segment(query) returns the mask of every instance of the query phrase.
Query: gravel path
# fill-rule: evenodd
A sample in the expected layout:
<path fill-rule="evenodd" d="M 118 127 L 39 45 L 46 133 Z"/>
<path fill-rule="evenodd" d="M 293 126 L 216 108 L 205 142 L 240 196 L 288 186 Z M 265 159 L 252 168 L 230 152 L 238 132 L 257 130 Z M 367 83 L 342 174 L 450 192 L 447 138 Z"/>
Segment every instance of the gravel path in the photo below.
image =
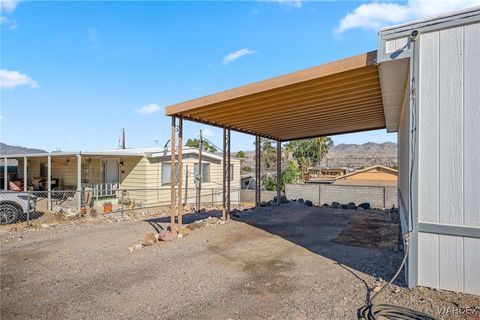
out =
<path fill-rule="evenodd" d="M 332 241 L 352 217 L 352 212 L 314 207 L 285 205 L 282 209 L 267 209 L 265 213 L 245 215 L 224 225 L 211 225 L 195 230 L 189 235 L 171 242 L 164 242 L 129 253 L 128 247 L 142 241 L 144 235 L 157 229 L 161 220 L 67 224 L 34 230 L 21 230 L 1 233 L 1 319 L 263 319 L 355 319 L 356 309 L 364 304 L 368 288 L 372 288 L 380 279 L 390 277 L 401 258 L 401 253 L 343 245 Z M 475 315 L 440 314 L 445 307 L 480 307 L 480 297 L 419 288 L 413 290 L 395 285 L 384 293 L 376 302 L 388 302 L 422 310 L 443 319 L 478 319 L 480 311 Z"/>

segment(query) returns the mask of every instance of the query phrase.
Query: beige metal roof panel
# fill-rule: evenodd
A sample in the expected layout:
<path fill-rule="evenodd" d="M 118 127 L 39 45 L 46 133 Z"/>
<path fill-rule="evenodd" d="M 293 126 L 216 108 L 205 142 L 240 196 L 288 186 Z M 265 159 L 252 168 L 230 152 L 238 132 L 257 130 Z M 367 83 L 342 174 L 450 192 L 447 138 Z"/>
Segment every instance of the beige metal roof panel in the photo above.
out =
<path fill-rule="evenodd" d="M 240 87 L 170 106 L 165 109 L 165 114 L 221 127 L 228 127 L 234 130 L 284 141 L 288 140 L 384 128 L 385 121 L 378 68 L 376 64 L 376 51 L 374 51 L 316 67 Z"/>

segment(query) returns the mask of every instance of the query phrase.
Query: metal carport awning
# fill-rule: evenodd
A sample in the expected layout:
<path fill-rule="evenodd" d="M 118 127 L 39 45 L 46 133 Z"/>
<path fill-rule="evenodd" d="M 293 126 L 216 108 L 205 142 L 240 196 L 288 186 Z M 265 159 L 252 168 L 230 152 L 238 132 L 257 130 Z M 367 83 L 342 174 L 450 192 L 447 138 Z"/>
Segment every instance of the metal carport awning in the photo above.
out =
<path fill-rule="evenodd" d="M 281 141 L 386 128 L 378 66 L 376 65 L 377 51 L 366 53 L 289 74 L 250 84 L 192 100 L 166 107 L 165 115 L 177 117 Z"/>

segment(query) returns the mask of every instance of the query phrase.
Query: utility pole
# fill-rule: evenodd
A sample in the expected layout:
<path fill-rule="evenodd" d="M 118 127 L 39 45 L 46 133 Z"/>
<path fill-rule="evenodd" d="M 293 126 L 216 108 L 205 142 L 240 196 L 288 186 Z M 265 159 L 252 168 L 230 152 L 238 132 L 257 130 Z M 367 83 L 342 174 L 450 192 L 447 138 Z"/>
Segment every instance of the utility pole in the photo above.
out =
<path fill-rule="evenodd" d="M 126 129 L 122 128 L 122 134 L 121 145 L 121 149 L 126 149 L 126 137 L 125 130 Z"/>
<path fill-rule="evenodd" d="M 197 180 L 198 178 L 198 183 L 197 194 L 198 192 L 197 201 L 197 212 L 200 212 L 201 198 L 202 176 L 203 172 L 202 171 L 202 162 L 203 142 L 203 137 L 202 130 L 200 130 L 199 145 L 199 151 L 198 170 L 198 175 Z"/>

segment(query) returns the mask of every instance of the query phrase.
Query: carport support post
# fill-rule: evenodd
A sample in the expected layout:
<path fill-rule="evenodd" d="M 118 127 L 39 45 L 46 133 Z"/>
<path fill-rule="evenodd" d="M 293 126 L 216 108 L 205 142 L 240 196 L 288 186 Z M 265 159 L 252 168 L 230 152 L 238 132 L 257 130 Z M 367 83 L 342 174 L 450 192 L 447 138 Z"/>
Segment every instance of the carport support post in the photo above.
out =
<path fill-rule="evenodd" d="M 225 222 L 226 218 L 226 182 L 227 178 L 226 161 L 227 155 L 226 157 L 227 152 L 226 148 L 227 130 L 224 126 L 223 130 L 223 134 L 222 161 L 222 178 L 223 176 L 222 183 L 222 218 Z"/>
<path fill-rule="evenodd" d="M 183 223 L 182 218 L 183 212 L 182 197 L 183 163 L 183 153 L 182 155 L 183 149 L 183 118 L 179 118 L 178 129 L 178 190 L 177 188 L 178 198 L 177 206 L 178 214 L 178 223 L 180 229 Z"/>
<path fill-rule="evenodd" d="M 47 157 L 47 209 L 50 210 L 52 209 L 51 202 L 51 157 L 49 154 Z"/>
<path fill-rule="evenodd" d="M 82 193 L 81 195 L 82 188 L 81 173 L 81 160 L 82 162 L 81 155 L 79 154 L 75 157 L 77 157 L 77 196 L 76 200 L 77 204 L 77 208 L 80 215 L 81 202 Z"/>
<path fill-rule="evenodd" d="M 227 162 L 226 166 L 227 178 L 227 209 L 226 207 L 227 212 L 226 214 L 227 222 L 230 218 L 231 202 L 231 149 L 231 132 L 229 127 L 227 130 Z"/>
<path fill-rule="evenodd" d="M 23 173 L 24 185 L 24 190 L 26 193 L 28 186 L 28 173 L 27 169 L 28 163 L 28 158 L 26 157 L 24 157 Z"/>
<path fill-rule="evenodd" d="M 8 190 L 8 160 L 5 156 L 4 161 L 4 190 Z"/>
<path fill-rule="evenodd" d="M 260 153 L 261 155 L 260 148 L 260 137 L 257 135 L 255 138 L 255 206 L 257 211 L 261 210 L 260 209 L 260 205 L 261 197 L 260 193 L 261 189 L 260 187 L 261 183 L 260 178 L 261 174 L 260 173 Z"/>
<path fill-rule="evenodd" d="M 176 234 L 175 219 L 175 180 L 176 176 L 175 171 L 175 161 L 176 143 L 175 145 L 176 118 L 172 116 L 171 131 L 171 186 L 171 202 L 170 207 L 171 205 L 170 212 L 170 232 L 175 235 Z"/>
<path fill-rule="evenodd" d="M 281 145 L 281 141 L 277 141 L 277 160 L 276 158 L 277 166 L 277 183 L 276 187 L 277 195 L 277 205 L 280 205 L 281 203 L 281 191 L 282 187 L 281 164 L 281 151 L 282 153 Z"/>

